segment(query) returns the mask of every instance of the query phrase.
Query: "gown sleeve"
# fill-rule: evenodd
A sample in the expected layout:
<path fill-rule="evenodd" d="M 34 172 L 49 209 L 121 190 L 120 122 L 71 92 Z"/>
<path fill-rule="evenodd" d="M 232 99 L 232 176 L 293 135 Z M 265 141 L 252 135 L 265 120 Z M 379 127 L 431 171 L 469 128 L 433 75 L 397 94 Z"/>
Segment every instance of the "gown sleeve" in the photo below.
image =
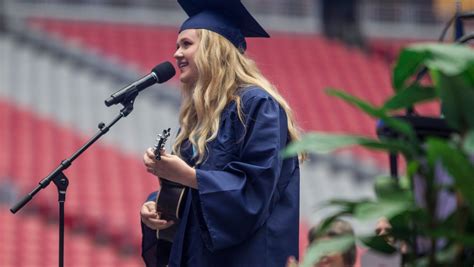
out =
<path fill-rule="evenodd" d="M 197 168 L 196 173 L 198 185 L 197 196 L 197 206 L 203 236 L 203 241 L 209 250 L 214 251 L 226 248 L 240 243 L 250 238 L 266 221 L 271 212 L 275 192 L 281 170 L 282 160 L 279 152 L 286 143 L 287 137 L 287 126 L 286 115 L 277 102 L 267 94 L 259 93 L 247 98 L 242 98 L 244 117 L 244 125 L 237 119 L 232 120 L 232 127 L 221 126 L 219 134 L 230 135 L 232 130 L 237 137 L 236 148 L 231 149 L 236 155 L 226 163 L 219 162 L 224 157 L 212 157 L 213 150 L 209 151 L 209 160 L 216 162 L 205 163 L 210 166 L 216 166 L 220 164 L 224 167 L 215 169 Z M 243 138 L 240 138 L 238 133 L 242 133 Z"/>

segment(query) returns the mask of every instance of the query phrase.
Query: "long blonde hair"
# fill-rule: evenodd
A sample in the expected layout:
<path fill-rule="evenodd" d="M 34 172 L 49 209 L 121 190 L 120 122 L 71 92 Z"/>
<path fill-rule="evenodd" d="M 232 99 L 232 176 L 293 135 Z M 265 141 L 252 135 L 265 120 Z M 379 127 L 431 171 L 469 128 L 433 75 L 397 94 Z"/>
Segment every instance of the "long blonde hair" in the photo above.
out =
<path fill-rule="evenodd" d="M 180 147 L 187 139 L 195 147 L 197 154 L 197 163 L 202 163 L 206 154 L 206 144 L 217 137 L 221 113 L 230 102 L 236 102 L 239 119 L 243 124 L 243 117 L 241 109 L 241 100 L 237 91 L 242 88 L 254 85 L 260 87 L 272 96 L 286 112 L 290 137 L 292 141 L 299 139 L 299 131 L 296 125 L 291 109 L 285 100 L 265 77 L 261 74 L 254 61 L 239 52 L 228 40 L 216 33 L 203 29 L 197 29 L 196 33 L 200 40 L 194 59 L 198 70 L 198 79 L 194 85 L 183 84 L 183 100 L 180 111 L 179 120 L 181 129 L 173 146 L 173 153 L 180 155 Z M 302 160 L 304 155 L 299 155 Z"/>

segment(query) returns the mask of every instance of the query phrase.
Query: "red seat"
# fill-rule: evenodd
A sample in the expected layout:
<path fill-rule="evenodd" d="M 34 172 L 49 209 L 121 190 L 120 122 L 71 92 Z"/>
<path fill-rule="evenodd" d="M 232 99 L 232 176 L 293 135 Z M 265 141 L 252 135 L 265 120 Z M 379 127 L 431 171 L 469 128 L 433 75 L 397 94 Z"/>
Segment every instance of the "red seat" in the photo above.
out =
<path fill-rule="evenodd" d="M 2 236 L 2 242 L 0 242 L 0 261 L 4 267 L 51 266 L 57 266 L 59 253 L 58 242 L 58 226 L 54 223 L 49 223 L 36 214 L 28 214 L 24 211 L 13 215 L 2 206 L 0 208 L 0 236 Z M 144 266 L 138 254 L 132 255 L 122 255 L 112 246 L 105 246 L 96 242 L 93 237 L 74 232 L 70 229 L 66 227 L 65 232 L 64 260 L 65 266 Z"/>

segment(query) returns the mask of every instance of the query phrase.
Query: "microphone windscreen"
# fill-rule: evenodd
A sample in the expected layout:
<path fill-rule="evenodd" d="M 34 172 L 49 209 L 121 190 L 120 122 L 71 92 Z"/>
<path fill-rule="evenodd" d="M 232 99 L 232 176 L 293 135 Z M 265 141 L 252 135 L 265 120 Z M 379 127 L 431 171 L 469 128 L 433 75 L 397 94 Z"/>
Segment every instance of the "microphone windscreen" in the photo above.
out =
<path fill-rule="evenodd" d="M 175 74 L 176 72 L 172 64 L 168 61 L 161 63 L 156 66 L 152 69 L 152 72 L 155 73 L 158 78 L 158 83 L 162 83 L 167 81 L 172 78 Z"/>

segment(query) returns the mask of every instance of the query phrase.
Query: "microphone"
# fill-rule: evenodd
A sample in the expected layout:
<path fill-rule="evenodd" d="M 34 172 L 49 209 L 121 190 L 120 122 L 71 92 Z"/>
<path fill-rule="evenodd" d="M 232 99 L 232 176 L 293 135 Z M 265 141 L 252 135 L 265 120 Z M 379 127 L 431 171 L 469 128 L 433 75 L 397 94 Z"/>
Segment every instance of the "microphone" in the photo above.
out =
<path fill-rule="evenodd" d="M 162 83 L 167 81 L 174 76 L 176 72 L 174 68 L 170 62 L 166 61 L 155 66 L 149 74 L 143 77 L 129 85 L 112 94 L 109 98 L 104 101 L 106 106 L 109 106 L 120 103 L 130 97 L 134 95 L 136 96 L 139 92 L 147 88 L 156 83 Z"/>

